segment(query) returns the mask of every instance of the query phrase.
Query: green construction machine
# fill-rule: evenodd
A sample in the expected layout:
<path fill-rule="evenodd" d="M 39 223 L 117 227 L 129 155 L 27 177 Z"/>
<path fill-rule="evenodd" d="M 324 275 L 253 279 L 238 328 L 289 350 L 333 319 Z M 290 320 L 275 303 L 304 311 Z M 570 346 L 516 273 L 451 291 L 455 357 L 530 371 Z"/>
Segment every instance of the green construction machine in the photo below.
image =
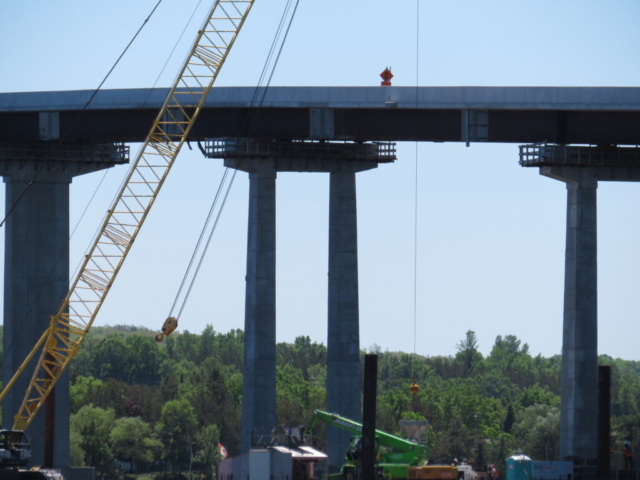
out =
<path fill-rule="evenodd" d="M 398 479 L 417 478 L 413 475 L 408 472 L 414 467 L 426 464 L 429 451 L 427 445 L 416 443 L 376 429 L 376 438 L 377 462 L 376 466 L 379 479 Z M 344 480 L 354 480 L 360 478 L 362 433 L 362 425 L 346 418 L 316 409 L 311 423 L 313 429 L 319 419 L 328 425 L 354 433 L 345 456 L 344 463 L 341 469 L 341 475 Z"/>

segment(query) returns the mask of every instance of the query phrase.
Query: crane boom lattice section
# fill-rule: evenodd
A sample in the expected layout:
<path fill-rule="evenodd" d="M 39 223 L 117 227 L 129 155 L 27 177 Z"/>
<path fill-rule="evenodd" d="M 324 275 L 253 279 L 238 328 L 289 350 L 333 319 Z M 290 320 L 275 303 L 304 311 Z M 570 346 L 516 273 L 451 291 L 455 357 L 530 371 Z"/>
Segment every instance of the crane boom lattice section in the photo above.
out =
<path fill-rule="evenodd" d="M 149 133 L 97 235 L 67 296 L 38 344 L 44 346 L 20 411 L 15 417 L 14 429 L 26 429 L 83 341 L 118 273 L 160 189 L 192 127 L 209 92 L 255 0 L 216 0 L 209 13 Z M 14 380 L 26 367 L 28 359 L 16 373 Z"/>

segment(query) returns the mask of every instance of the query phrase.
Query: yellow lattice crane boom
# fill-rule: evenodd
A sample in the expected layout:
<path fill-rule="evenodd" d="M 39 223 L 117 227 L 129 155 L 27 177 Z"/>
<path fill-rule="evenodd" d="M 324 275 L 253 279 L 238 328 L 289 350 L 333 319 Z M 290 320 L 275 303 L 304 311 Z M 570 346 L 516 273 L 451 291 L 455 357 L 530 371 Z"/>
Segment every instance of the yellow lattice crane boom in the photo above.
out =
<path fill-rule="evenodd" d="M 27 428 L 80 346 L 100 309 L 182 146 L 185 141 L 224 62 L 255 0 L 215 0 L 173 85 L 112 206 L 108 211 L 103 223 L 72 285 L 57 314 L 51 318 L 51 324 L 0 395 L 1 401 L 31 360 L 39 353 L 39 360 L 19 411 L 15 417 L 13 430 L 23 430 Z"/>

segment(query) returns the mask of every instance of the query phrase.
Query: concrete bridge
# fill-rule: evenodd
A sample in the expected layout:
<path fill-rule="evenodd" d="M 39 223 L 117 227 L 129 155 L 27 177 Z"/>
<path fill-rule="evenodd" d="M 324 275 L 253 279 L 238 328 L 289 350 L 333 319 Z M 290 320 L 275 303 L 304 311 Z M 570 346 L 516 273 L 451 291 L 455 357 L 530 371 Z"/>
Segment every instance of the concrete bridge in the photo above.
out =
<path fill-rule="evenodd" d="M 255 434 L 275 424 L 275 195 L 277 171 L 310 171 L 330 173 L 330 208 L 327 408 L 350 418 L 360 418 L 360 394 L 356 195 L 356 173 L 392 159 L 393 151 L 371 151 L 369 141 L 486 142 L 539 144 L 521 149 L 521 165 L 539 168 L 542 175 L 567 183 L 567 234 L 562 378 L 561 455 L 592 459 L 596 457 L 597 299 L 596 191 L 599 181 L 640 181 L 640 88 L 541 87 L 272 87 L 266 92 L 252 88 L 214 88 L 190 137 L 194 142 L 222 136 L 237 139 L 215 144 L 208 141 L 202 151 L 211 156 L 224 157 L 227 165 L 250 173 L 250 188 L 245 327 L 246 333 L 242 440 L 245 451 L 255 442 Z M 7 209 L 15 204 L 28 182 L 34 182 L 9 218 L 5 232 L 5 382 L 35 342 L 66 292 L 68 277 L 68 204 L 70 178 L 126 161 L 127 151 L 123 143 L 143 141 L 166 95 L 166 89 L 102 90 L 80 115 L 92 91 L 12 93 L 0 94 L 0 168 L 6 184 Z M 61 441 L 68 438 L 68 379 L 57 387 L 55 409 L 57 446 L 54 461 L 57 466 L 69 465 L 68 445 Z M 20 403 L 24 385 L 17 385 L 3 406 L 5 427 Z M 333 466 L 338 464 L 349 437 L 332 431 L 330 455 Z M 328 142 L 335 150 L 319 153 L 312 148 L 290 150 L 291 140 Z M 55 271 L 54 281 L 46 283 L 43 272 Z M 31 429 L 43 429 L 43 419 L 38 419 Z"/>

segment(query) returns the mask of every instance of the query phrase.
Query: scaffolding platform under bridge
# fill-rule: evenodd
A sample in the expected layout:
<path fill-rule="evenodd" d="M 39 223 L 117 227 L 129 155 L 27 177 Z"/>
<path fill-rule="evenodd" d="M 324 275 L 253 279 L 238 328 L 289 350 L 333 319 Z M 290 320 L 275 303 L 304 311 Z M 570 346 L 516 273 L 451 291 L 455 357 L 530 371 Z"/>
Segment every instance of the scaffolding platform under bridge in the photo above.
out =
<path fill-rule="evenodd" d="M 640 166 L 640 148 L 636 147 L 604 146 L 574 146 L 539 143 L 520 146 L 520 165 L 524 167 L 565 166 L 583 166 L 636 167 Z"/>
<path fill-rule="evenodd" d="M 279 164 L 278 171 L 287 171 L 286 161 L 295 161 L 296 165 L 291 164 L 291 171 L 299 171 L 299 160 L 304 160 L 309 166 L 309 171 L 318 171 L 318 162 L 323 163 L 345 162 L 390 163 L 396 161 L 396 142 L 375 142 L 365 143 L 314 141 L 281 141 L 275 140 L 227 137 L 205 140 L 205 155 L 210 158 L 233 159 L 235 168 L 240 167 L 243 159 L 273 159 Z"/>

